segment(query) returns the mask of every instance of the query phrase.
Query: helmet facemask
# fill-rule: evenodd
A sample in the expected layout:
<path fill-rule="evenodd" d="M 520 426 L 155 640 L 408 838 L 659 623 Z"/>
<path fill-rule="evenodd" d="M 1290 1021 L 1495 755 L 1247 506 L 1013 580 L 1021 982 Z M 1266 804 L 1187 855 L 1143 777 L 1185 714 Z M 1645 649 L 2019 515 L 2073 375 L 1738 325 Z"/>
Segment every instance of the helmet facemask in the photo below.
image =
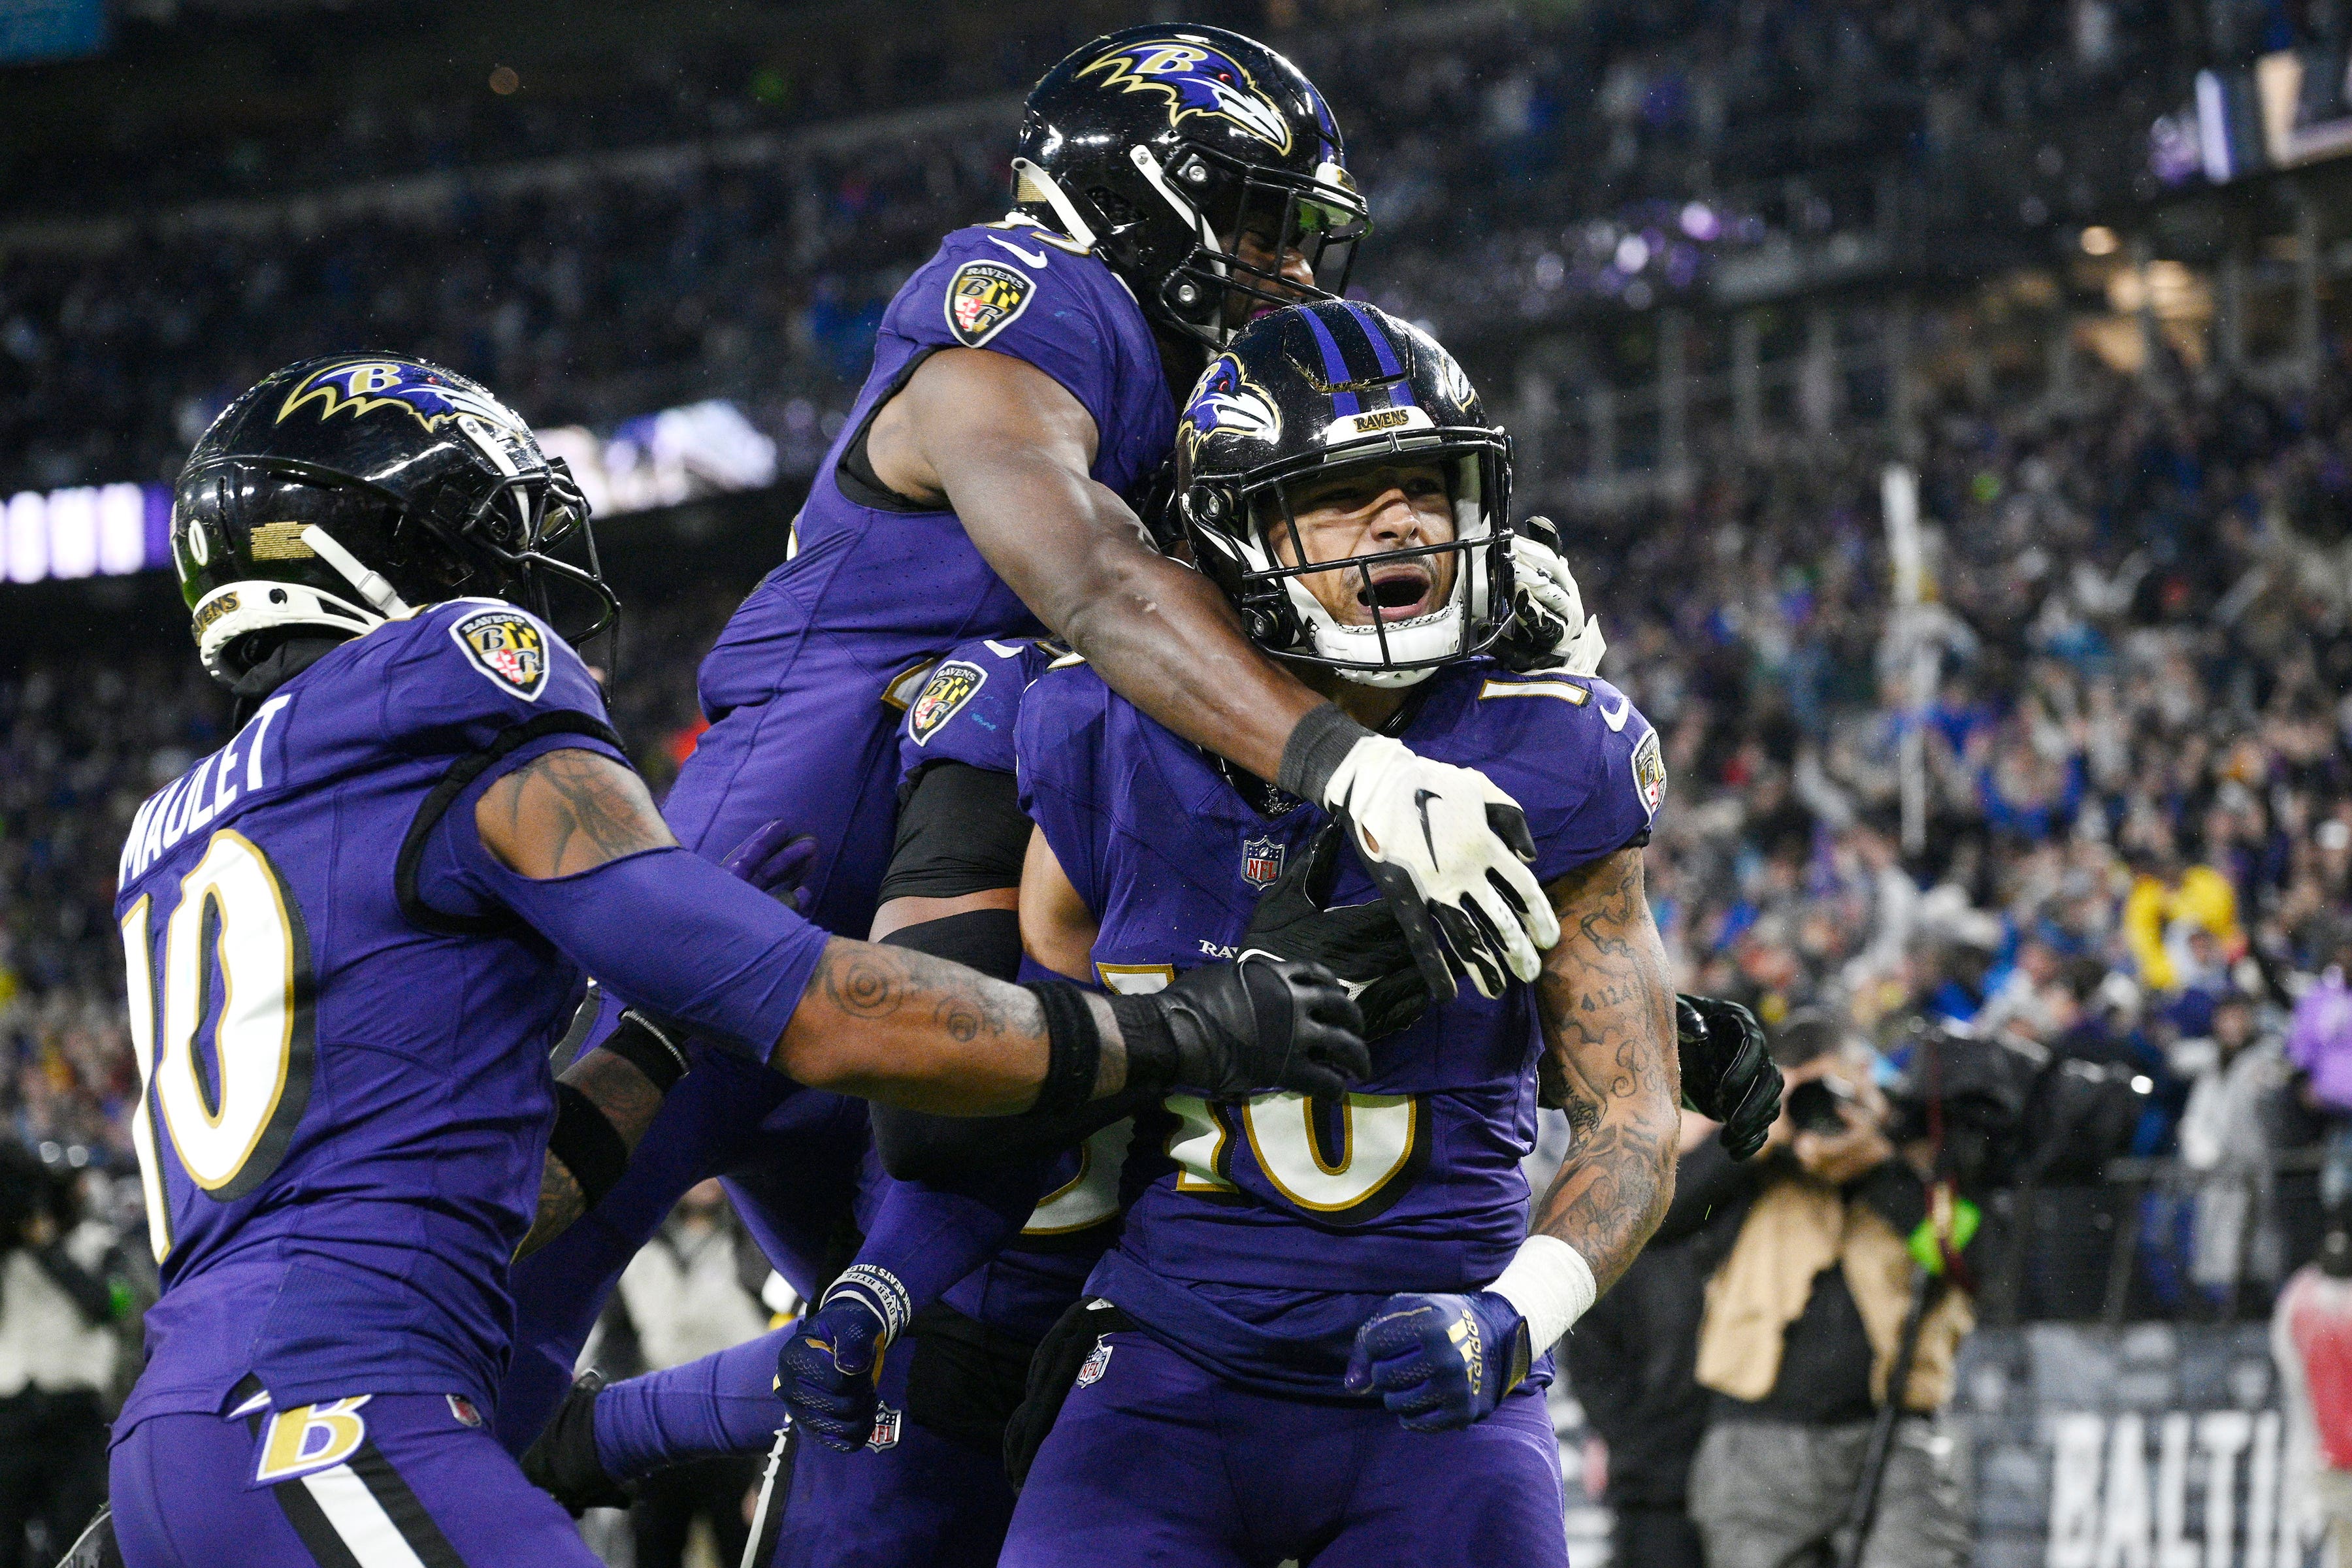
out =
<path fill-rule="evenodd" d="M 1312 177 L 1240 160 L 1207 145 L 1181 142 L 1164 168 L 1150 150 L 1139 144 L 1129 150 L 1138 174 L 1196 241 L 1159 279 L 1159 302 L 1189 333 L 1219 349 L 1263 310 L 1344 295 L 1358 245 L 1370 227 L 1369 211 L 1342 167 L 1326 162 Z M 1305 258 L 1314 277 L 1311 286 L 1283 276 L 1284 261 L 1294 253 Z"/>
<path fill-rule="evenodd" d="M 1348 680 L 1393 689 L 1416 684 L 1436 668 L 1475 656 L 1492 645 L 1507 626 L 1510 569 L 1505 516 L 1504 447 L 1496 431 L 1423 429 L 1337 444 L 1317 454 L 1250 475 L 1237 487 L 1200 487 L 1188 504 L 1248 520 L 1245 528 L 1194 530 L 1195 546 L 1212 574 L 1225 579 L 1253 640 L 1283 657 L 1331 668 Z M 1436 467 L 1444 475 L 1452 519 L 1452 538 L 1328 560 L 1315 558 L 1298 502 L 1313 487 L 1349 470 L 1371 467 Z M 1432 602 L 1418 614 L 1400 621 L 1380 613 L 1397 583 L 1418 580 L 1437 590 Z M 1342 620 L 1318 596 L 1309 578 L 1345 583 L 1373 614 L 1369 621 Z"/>

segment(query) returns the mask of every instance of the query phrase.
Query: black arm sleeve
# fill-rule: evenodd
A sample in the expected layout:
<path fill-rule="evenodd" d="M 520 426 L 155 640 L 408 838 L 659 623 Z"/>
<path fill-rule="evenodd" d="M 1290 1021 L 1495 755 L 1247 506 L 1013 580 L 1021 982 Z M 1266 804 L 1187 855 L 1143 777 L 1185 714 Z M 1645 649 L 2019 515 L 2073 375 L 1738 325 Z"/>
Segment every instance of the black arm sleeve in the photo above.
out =
<path fill-rule="evenodd" d="M 878 891 L 879 903 L 904 897 L 948 898 L 1017 886 L 1033 825 L 1021 808 L 1014 775 L 953 761 L 929 763 L 913 776 L 902 801 L 891 862 Z"/>

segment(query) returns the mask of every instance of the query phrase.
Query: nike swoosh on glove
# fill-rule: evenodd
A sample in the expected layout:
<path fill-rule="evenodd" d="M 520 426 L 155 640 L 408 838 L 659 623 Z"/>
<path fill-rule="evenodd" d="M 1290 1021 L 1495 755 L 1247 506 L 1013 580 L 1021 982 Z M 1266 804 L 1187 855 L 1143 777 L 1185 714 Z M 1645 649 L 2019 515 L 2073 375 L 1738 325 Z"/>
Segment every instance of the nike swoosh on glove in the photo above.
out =
<path fill-rule="evenodd" d="M 855 1453 L 868 1443 L 878 1410 L 878 1384 L 883 1358 L 891 1337 L 883 1316 L 864 1293 L 837 1282 L 787 1341 L 779 1354 L 776 1391 L 801 1428 L 826 1446 L 843 1453 Z"/>
<path fill-rule="evenodd" d="M 1692 1110 L 1723 1124 L 1717 1137 L 1735 1160 L 1747 1160 L 1761 1149 L 1780 1110 L 1783 1084 L 1780 1070 L 1770 1057 L 1764 1029 L 1746 1006 L 1725 999 L 1677 994 L 1676 1003 L 1677 1040 L 1684 1102 Z"/>
<path fill-rule="evenodd" d="M 1350 1394 L 1376 1393 L 1408 1430 L 1429 1432 L 1464 1428 L 1490 1414 L 1528 1374 L 1532 1360 L 1528 1322 L 1507 1300 L 1492 1290 L 1468 1294 L 1392 1294 L 1359 1330 L 1343 1384 Z"/>
<path fill-rule="evenodd" d="M 1579 585 L 1563 557 L 1559 532 L 1548 518 L 1524 518 L 1510 540 L 1513 621 L 1492 651 L 1496 659 L 1516 671 L 1557 670 L 1580 677 L 1595 675 L 1607 647 L 1596 618 L 1586 615 Z"/>
<path fill-rule="evenodd" d="M 551 1421 L 520 1458 L 526 1479 L 552 1497 L 575 1519 L 589 1508 L 626 1508 L 635 1500 L 630 1491 L 605 1472 L 596 1447 L 593 1420 L 594 1403 L 606 1380 L 593 1370 L 577 1378 Z"/>
<path fill-rule="evenodd" d="M 1129 1084 L 1181 1087 L 1220 1098 L 1280 1088 L 1311 1095 L 1339 1095 L 1370 1070 L 1361 1014 L 1335 976 L 1318 965 L 1258 955 L 1187 971 L 1158 993 L 1108 998 L 1127 1047 Z"/>
<path fill-rule="evenodd" d="M 754 830 L 721 861 L 722 868 L 803 916 L 814 903 L 814 890 L 805 886 L 806 877 L 814 865 L 818 846 L 814 837 L 794 834 L 790 825 L 782 819 L 770 820 Z"/>
<path fill-rule="evenodd" d="M 1475 770 L 1432 762 L 1389 737 L 1369 735 L 1357 742 L 1331 774 L 1323 804 L 1350 818 L 1357 852 L 1397 917 L 1436 1003 L 1451 1002 L 1456 994 L 1452 966 L 1459 965 L 1484 996 L 1499 997 L 1511 978 L 1532 984 L 1540 973 L 1540 952 L 1559 941 L 1559 920 L 1528 868 L 1537 851 L 1522 809 L 1509 795 Z"/>
<path fill-rule="evenodd" d="M 1363 1038 L 1372 1041 L 1412 1026 L 1428 1008 L 1431 994 L 1392 910 L 1383 903 L 1327 908 L 1347 827 L 1344 818 L 1336 817 L 1320 830 L 1261 898 L 1242 942 L 1243 952 L 1318 963 L 1338 977 L 1363 1015 Z"/>

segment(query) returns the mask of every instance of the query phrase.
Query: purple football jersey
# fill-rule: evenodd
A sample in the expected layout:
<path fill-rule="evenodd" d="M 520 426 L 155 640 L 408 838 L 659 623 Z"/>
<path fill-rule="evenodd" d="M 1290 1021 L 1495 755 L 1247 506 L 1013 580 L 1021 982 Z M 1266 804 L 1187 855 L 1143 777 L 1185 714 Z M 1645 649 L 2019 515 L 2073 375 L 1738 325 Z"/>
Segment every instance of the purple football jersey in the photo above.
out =
<path fill-rule="evenodd" d="M 740 606 L 699 670 L 700 702 L 711 721 L 664 807 L 684 843 L 719 856 L 759 824 L 787 811 L 820 841 L 812 916 L 829 930 L 862 935 L 890 851 L 897 762 L 894 731 L 932 661 L 968 639 L 1034 637 L 1045 629 L 983 560 L 952 511 L 919 510 L 844 475 L 842 462 L 875 414 L 940 349 L 977 348 L 1024 360 L 1053 377 L 1090 413 L 1098 432 L 1092 478 L 1121 495 L 1137 491 L 1171 449 L 1176 413 L 1153 334 L 1134 298 L 1100 260 L 1024 220 L 957 230 L 898 291 L 881 324 L 873 368 L 793 526 L 793 552 Z"/>
<path fill-rule="evenodd" d="M 1280 1093 L 1229 1101 L 1171 1096 L 1166 1171 L 1137 1200 L 1090 1285 L 1182 1351 L 1244 1382 L 1335 1394 L 1350 1334 L 1379 1297 L 1394 1291 L 1474 1291 L 1498 1277 L 1526 1233 L 1528 1192 L 1518 1163 L 1532 1145 L 1539 1032 L 1532 988 L 1517 983 L 1493 1001 L 1465 986 L 1456 1001 L 1372 1046 L 1373 1070 L 1340 1105 Z M 1181 970 L 1234 953 L 1262 892 L 1328 818 L 1319 807 L 1284 796 L 1247 801 L 1215 759 L 1148 719 L 1081 666 L 1044 675 L 1025 695 L 1018 739 L 1024 799 L 1077 892 L 1102 922 L 1092 953 L 1098 981 L 1113 990 L 1156 990 Z M 1523 805 L 1538 847 L 1535 875 L 1549 882 L 1643 837 L 1664 793 L 1657 737 L 1623 695 L 1599 679 L 1516 676 L 1482 660 L 1441 670 L 1423 685 L 1402 739 L 1429 759 L 1478 768 Z M 1350 855 L 1333 890 L 1335 904 L 1367 903 L 1379 895 Z"/>
<path fill-rule="evenodd" d="M 942 1299 L 966 1315 L 1030 1338 L 1041 1337 L 1078 1293 L 1096 1261 L 1115 1233 L 1117 1220 L 1132 1191 L 1123 1189 L 1135 1128 L 1130 1120 L 1095 1132 L 1082 1148 L 1063 1155 L 1052 1189 L 1006 1250 L 950 1288 Z M 1024 693 L 1067 648 L 1048 639 L 983 639 L 956 647 L 940 661 L 909 706 L 900 736 L 901 778 L 910 778 L 926 763 L 946 760 L 1007 774 L 1015 773 L 1015 737 Z"/>
<path fill-rule="evenodd" d="M 614 756 L 602 696 L 572 649 L 530 615 L 496 600 L 457 600 L 387 624 L 331 651 L 271 695 L 234 739 L 141 808 L 122 854 L 118 898 L 142 1096 L 131 1125 L 164 1294 L 146 1318 L 150 1360 L 121 1417 L 122 1431 L 150 1414 L 216 1412 L 239 1379 L 257 1374 L 281 1407 L 358 1392 L 456 1394 L 488 1402 L 512 1331 L 507 1266 L 533 1214 L 552 1102 L 547 1058 L 582 994 L 583 976 L 553 946 L 511 921 L 465 933 L 424 929 L 404 914 L 395 868 L 420 806 L 455 763 L 530 720 L 544 732 L 510 750 L 448 808 L 470 830 L 472 801 L 495 777 L 553 748 L 583 748 Z M 441 901 L 428 876 L 424 900 L 443 913 L 485 913 Z"/>

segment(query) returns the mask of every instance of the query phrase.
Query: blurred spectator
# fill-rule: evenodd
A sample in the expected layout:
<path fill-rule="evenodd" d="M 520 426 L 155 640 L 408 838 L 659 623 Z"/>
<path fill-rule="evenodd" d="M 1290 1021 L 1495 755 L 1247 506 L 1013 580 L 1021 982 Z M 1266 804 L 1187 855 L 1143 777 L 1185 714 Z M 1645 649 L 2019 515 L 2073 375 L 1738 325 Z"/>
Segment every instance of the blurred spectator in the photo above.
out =
<path fill-rule="evenodd" d="M 2245 1276 L 2274 1283 L 2284 1273 L 2284 1241 L 2273 1209 L 2273 1168 L 2282 1140 L 2288 1069 L 2278 1032 L 2263 1026 L 2255 999 L 2232 990 L 2214 1003 L 2209 1037 L 2179 1042 L 2172 1050 L 2175 1071 L 2193 1083 L 2178 1130 L 2180 1158 L 2195 1186 L 2191 1279 L 2216 1300 Z"/>
<path fill-rule="evenodd" d="M 2310 1107 L 2330 1120 L 2328 1156 L 2322 1173 L 2322 1200 L 2331 1205 L 2352 1199 L 2352 987 L 2347 984 L 2347 964 L 2352 964 L 2352 942 L 2338 942 L 2325 970 L 2296 1002 L 2285 1049 L 2291 1063 L 2305 1076 L 2305 1099 Z"/>
<path fill-rule="evenodd" d="M 1668 1243 L 1653 1240 L 1563 1342 L 1567 1373 L 1599 1444 L 1606 1477 L 1600 1494 L 1613 1513 L 1611 1562 L 1622 1568 L 1706 1568 L 1702 1542 L 1686 1508 L 1691 1463 L 1706 1430 L 1710 1396 L 1696 1381 L 1695 1371 L 1707 1265 L 1698 1243 L 1685 1237 Z M 1712 1142 L 1717 1124 L 1685 1111 L 1680 1142 L 1686 1169 L 1692 1149 Z"/>
<path fill-rule="evenodd" d="M 729 1348 L 768 1331 L 770 1317 L 756 1290 L 768 1268 L 745 1236 L 715 1177 L 689 1188 L 658 1234 L 624 1269 L 618 1290 L 647 1371 L 673 1367 Z M 740 1562 L 748 1533 L 747 1496 L 757 1484 L 762 1460 L 759 1456 L 731 1456 L 700 1460 L 661 1471 L 642 1483 L 630 1515 L 636 1568 L 681 1568 L 695 1521 L 707 1521 L 720 1563 Z"/>
<path fill-rule="evenodd" d="M 2316 1260 L 2297 1271 L 2282 1292 L 2272 1321 L 2272 1350 L 2279 1373 L 2287 1425 L 2284 1498 L 2307 1520 L 2324 1523 L 2333 1544 L 2332 1562 L 2352 1562 L 2352 1207 L 2332 1206 Z"/>
<path fill-rule="evenodd" d="M 119 1350 L 117 1325 L 131 1310 L 131 1289 L 114 1276 L 112 1231 L 81 1213 L 79 1166 L 50 1170 L 31 1152 L 0 1142 L 0 1568 L 47 1568 L 73 1541 L 106 1495 L 107 1397 L 111 1391 Z"/>
<path fill-rule="evenodd" d="M 1711 1568 L 1827 1568 L 1844 1545 L 1878 1405 L 1891 1396 L 1902 1403 L 1874 1523 L 1858 1559 L 1864 1568 L 1958 1568 L 1969 1547 L 1950 1439 L 1935 1418 L 1950 1395 L 1958 1342 L 1974 1324 L 1969 1296 L 1956 1285 L 1939 1285 L 1930 1300 L 1905 1389 L 1887 1392 L 1913 1287 L 1912 1240 L 1928 1217 L 1927 1186 L 1890 1140 L 1893 1117 L 1874 1082 L 1873 1052 L 1829 1016 L 1801 1013 L 1775 1034 L 1774 1052 L 1790 1081 L 1786 1109 L 1764 1155 L 1738 1166 L 1710 1142 L 1686 1157 L 1661 1237 L 1694 1236 L 1722 1257 L 1707 1282 L 1696 1376 L 1714 1395 L 1709 1426 L 1691 1468 L 1688 1502 Z"/>

